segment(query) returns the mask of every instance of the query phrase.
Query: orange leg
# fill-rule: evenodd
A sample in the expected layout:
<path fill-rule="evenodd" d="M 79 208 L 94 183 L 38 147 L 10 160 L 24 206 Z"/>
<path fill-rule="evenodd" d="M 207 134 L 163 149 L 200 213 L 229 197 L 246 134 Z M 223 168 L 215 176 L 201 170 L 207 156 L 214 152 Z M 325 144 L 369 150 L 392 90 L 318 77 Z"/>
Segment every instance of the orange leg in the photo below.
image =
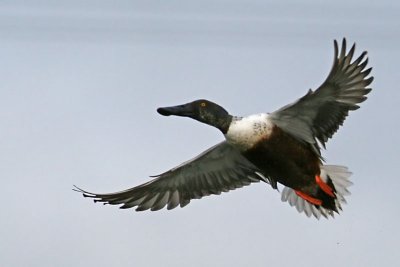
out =
<path fill-rule="evenodd" d="M 295 193 L 300 197 L 304 199 L 313 204 L 317 205 L 321 205 L 322 203 L 322 201 L 316 198 L 310 196 L 300 191 L 295 190 Z"/>
<path fill-rule="evenodd" d="M 324 192 L 332 197 L 336 197 L 335 196 L 333 192 L 333 189 L 327 184 L 323 181 L 319 175 L 317 175 L 315 176 L 316 180 L 317 183 Z"/>

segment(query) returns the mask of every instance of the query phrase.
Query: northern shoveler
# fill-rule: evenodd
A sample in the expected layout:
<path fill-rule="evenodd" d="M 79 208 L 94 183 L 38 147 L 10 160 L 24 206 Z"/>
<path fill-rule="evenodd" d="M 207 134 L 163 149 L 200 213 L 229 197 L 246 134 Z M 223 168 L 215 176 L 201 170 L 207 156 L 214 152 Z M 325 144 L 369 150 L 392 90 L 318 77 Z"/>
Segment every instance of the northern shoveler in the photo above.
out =
<path fill-rule="evenodd" d="M 352 184 L 349 180 L 350 173 L 346 166 L 324 165 L 320 150 L 343 123 L 349 111 L 359 109 L 358 103 L 365 101 L 371 89 L 366 87 L 373 81 L 373 77 L 368 77 L 372 68 L 366 69 L 368 59 L 364 51 L 357 59 L 352 60 L 355 50 L 355 44 L 346 53 L 346 40 L 343 39 L 342 46 L 339 54 L 338 43 L 334 40 L 334 61 L 333 66 L 325 82 L 315 91 L 311 90 L 297 101 L 271 113 L 264 113 L 243 117 L 232 116 L 222 107 L 208 100 L 198 100 L 183 105 L 158 108 L 158 113 L 165 116 L 173 115 L 188 117 L 218 128 L 225 135 L 225 140 L 202 153 L 198 156 L 162 174 L 153 177 L 154 179 L 146 183 L 123 191 L 106 194 L 91 193 L 76 187 L 76 191 L 81 192 L 86 197 L 94 198 L 94 202 L 102 202 L 106 204 L 119 205 L 123 209 L 135 207 L 137 211 L 148 210 L 156 211 L 163 208 L 172 209 L 178 206 L 184 207 L 193 199 L 198 199 L 211 194 L 217 194 L 245 186 L 255 182 L 264 181 L 277 190 L 277 183 L 283 184 L 282 199 L 308 216 L 314 215 L 316 218 L 332 216 L 340 211 L 346 195 L 350 194 L 347 188 Z"/>

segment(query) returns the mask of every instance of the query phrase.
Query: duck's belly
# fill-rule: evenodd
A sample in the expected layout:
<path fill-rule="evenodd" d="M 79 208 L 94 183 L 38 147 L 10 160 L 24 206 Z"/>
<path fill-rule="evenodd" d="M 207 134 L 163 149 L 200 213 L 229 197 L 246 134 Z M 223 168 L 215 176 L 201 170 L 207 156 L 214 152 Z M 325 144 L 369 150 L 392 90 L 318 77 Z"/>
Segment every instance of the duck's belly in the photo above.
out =
<path fill-rule="evenodd" d="M 321 162 L 318 156 L 314 153 L 309 144 L 299 142 L 296 139 L 285 133 L 277 127 L 275 127 L 269 137 L 259 142 L 251 148 L 243 152 L 243 155 L 261 170 L 262 170 L 265 175 L 278 182 L 286 186 L 299 190 L 303 190 L 307 187 L 312 187 L 315 183 L 315 175 L 319 175 Z"/>

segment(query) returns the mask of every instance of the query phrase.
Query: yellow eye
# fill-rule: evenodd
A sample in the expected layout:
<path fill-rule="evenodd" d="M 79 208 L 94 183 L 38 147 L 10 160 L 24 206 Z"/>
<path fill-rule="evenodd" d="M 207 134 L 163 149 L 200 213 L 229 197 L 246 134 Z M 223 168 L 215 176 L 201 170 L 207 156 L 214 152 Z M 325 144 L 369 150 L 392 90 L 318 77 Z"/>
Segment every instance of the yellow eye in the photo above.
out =
<path fill-rule="evenodd" d="M 205 101 L 204 103 L 203 101 L 200 105 L 201 107 L 205 107 L 206 105 Z"/>

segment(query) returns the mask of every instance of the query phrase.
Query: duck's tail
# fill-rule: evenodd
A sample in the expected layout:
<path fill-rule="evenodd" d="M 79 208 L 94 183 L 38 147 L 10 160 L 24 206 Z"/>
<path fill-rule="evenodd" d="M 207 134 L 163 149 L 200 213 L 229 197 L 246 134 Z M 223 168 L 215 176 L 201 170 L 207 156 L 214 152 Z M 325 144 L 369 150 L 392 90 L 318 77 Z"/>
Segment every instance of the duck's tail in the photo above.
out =
<path fill-rule="evenodd" d="M 323 215 L 326 219 L 330 216 L 334 217 L 334 212 L 338 212 L 343 209 L 341 203 L 346 203 L 345 196 L 350 195 L 348 188 L 353 183 L 348 179 L 351 175 L 347 167 L 335 165 L 322 165 L 320 175 L 316 177 L 317 183 L 320 185 L 321 193 L 325 196 L 320 198 L 315 198 L 304 195 L 304 196 L 299 192 L 288 187 L 284 187 L 281 199 L 285 202 L 287 201 L 291 206 L 295 206 L 300 213 L 303 212 L 309 217 L 312 215 L 318 219 Z"/>

